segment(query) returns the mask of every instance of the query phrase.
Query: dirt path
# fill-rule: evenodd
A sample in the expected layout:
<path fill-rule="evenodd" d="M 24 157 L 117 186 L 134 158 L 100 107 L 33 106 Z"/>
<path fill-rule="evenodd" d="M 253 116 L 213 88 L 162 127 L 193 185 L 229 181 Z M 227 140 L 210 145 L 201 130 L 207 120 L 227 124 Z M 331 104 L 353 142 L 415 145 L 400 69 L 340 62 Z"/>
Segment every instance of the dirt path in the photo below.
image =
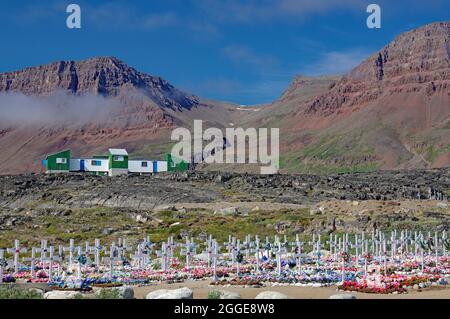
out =
<path fill-rule="evenodd" d="M 207 299 L 209 290 L 210 291 L 219 289 L 239 293 L 243 299 L 254 299 L 259 292 L 268 291 L 276 291 L 284 294 L 294 299 L 327 299 L 332 295 L 340 293 L 336 291 L 336 288 L 332 287 L 316 288 L 306 287 L 284 286 L 257 288 L 229 287 L 213 287 L 209 286 L 207 281 L 191 281 L 179 284 L 169 284 L 141 287 L 134 287 L 136 299 L 143 299 L 149 292 L 161 289 L 176 289 L 184 287 L 188 287 L 194 291 L 194 299 Z M 421 292 L 413 291 L 407 294 L 395 295 L 382 295 L 354 293 L 358 299 L 450 299 L 450 287 L 448 288 L 431 288 Z"/>

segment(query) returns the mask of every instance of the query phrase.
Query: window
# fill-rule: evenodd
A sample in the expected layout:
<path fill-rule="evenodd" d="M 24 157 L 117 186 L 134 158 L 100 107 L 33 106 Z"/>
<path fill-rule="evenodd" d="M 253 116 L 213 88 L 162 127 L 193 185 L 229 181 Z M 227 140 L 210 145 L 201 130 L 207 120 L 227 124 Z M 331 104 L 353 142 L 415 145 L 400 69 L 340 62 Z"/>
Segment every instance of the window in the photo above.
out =
<path fill-rule="evenodd" d="M 148 167 L 148 163 L 146 162 L 142 162 L 141 165 L 141 167 Z"/>
<path fill-rule="evenodd" d="M 92 160 L 91 163 L 92 166 L 101 166 L 101 161 L 97 160 Z"/>
<path fill-rule="evenodd" d="M 125 156 L 115 156 L 114 155 L 113 160 L 119 162 L 123 162 L 125 160 L 124 157 Z"/>
<path fill-rule="evenodd" d="M 67 158 L 57 158 L 56 161 L 57 164 L 67 164 Z"/>

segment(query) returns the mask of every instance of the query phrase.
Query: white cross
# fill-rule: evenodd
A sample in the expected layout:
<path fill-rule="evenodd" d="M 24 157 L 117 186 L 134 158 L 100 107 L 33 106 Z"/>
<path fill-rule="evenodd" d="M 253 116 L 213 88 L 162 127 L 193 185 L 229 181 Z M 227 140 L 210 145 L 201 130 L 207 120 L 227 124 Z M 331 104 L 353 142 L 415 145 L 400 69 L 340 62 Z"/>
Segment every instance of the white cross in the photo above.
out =
<path fill-rule="evenodd" d="M 232 259 L 236 259 L 237 274 L 239 275 L 240 273 L 240 262 L 241 252 L 240 250 L 241 246 L 240 241 L 238 238 L 237 243 L 233 254 L 235 258 Z"/>
<path fill-rule="evenodd" d="M 7 261 L 4 257 L 4 250 L 2 249 L 0 249 L 0 284 L 4 283 L 3 282 L 3 277 L 4 267 L 5 269 L 8 265 L 8 263 Z"/>
<path fill-rule="evenodd" d="M 41 262 L 43 262 L 45 261 L 48 250 L 48 241 L 46 240 L 41 240 L 41 248 L 39 250 Z"/>
<path fill-rule="evenodd" d="M 267 253 L 267 257 L 269 261 L 271 258 L 272 244 L 270 242 L 269 237 L 266 236 L 266 240 L 264 249 L 265 249 Z"/>
<path fill-rule="evenodd" d="M 74 258 L 74 254 L 78 247 L 75 247 L 74 240 L 75 239 L 70 239 L 69 246 L 70 247 L 63 247 L 63 251 L 68 251 L 69 253 L 69 266 L 72 266 L 74 262 L 73 263 Z"/>
<path fill-rule="evenodd" d="M 116 247 L 115 243 L 112 243 L 110 248 L 109 251 L 109 257 L 105 258 L 103 258 L 104 263 L 109 263 L 110 267 L 110 278 L 113 279 L 114 277 L 114 265 L 116 261 L 119 261 L 123 259 L 119 256 L 119 251 L 117 245 Z"/>
<path fill-rule="evenodd" d="M 33 247 L 32 250 L 31 254 L 31 258 L 24 258 L 23 261 L 30 261 L 31 263 L 31 276 L 33 279 L 35 275 L 35 271 L 36 255 L 36 248 Z"/>
<path fill-rule="evenodd" d="M 54 255 L 54 248 L 55 247 L 51 246 L 49 248 L 49 257 L 46 257 L 45 260 L 49 262 L 48 280 L 50 283 L 53 279 L 53 264 L 56 260 L 56 262 L 60 262 L 61 260 L 62 259 Z M 45 271 L 45 268 L 44 269 Z"/>
<path fill-rule="evenodd" d="M 336 248 L 336 243 L 334 239 L 333 241 L 333 234 L 332 232 L 329 236 L 329 240 L 325 243 L 329 245 L 330 256 L 331 255 L 333 255 Z M 297 236 L 298 238 L 298 235 Z"/>
<path fill-rule="evenodd" d="M 161 248 L 161 250 L 156 252 L 158 257 L 160 257 L 162 260 L 161 264 L 163 272 L 168 270 L 168 261 L 167 248 L 167 244 L 164 242 L 163 241 Z"/>
<path fill-rule="evenodd" d="M 143 252 L 143 248 L 142 245 L 137 245 L 137 250 L 135 254 L 133 256 L 133 260 L 137 260 L 138 268 L 145 268 L 147 259 L 148 258 L 146 253 Z"/>
<path fill-rule="evenodd" d="M 27 249 L 23 248 L 20 247 L 20 243 L 19 240 L 15 240 L 14 243 L 14 248 L 9 248 L 8 247 L 7 252 L 14 255 L 14 272 L 17 273 L 18 273 L 19 269 L 19 261 L 20 253 L 26 253 L 27 251 Z"/>
<path fill-rule="evenodd" d="M 231 235 L 229 235 L 229 237 L 228 242 L 224 242 L 223 244 L 224 244 L 228 251 L 228 255 L 229 253 L 230 255 L 233 248 L 233 240 Z"/>
<path fill-rule="evenodd" d="M 260 273 L 260 254 L 264 252 L 265 250 L 265 249 L 260 247 L 260 240 L 258 236 L 256 236 L 255 239 L 256 247 L 255 251 L 256 267 L 256 272 L 259 273 Z"/>
<path fill-rule="evenodd" d="M 205 245 L 206 249 L 207 250 L 202 253 L 207 255 L 207 267 L 210 268 L 211 266 L 211 258 L 213 253 L 213 249 L 212 245 L 213 241 L 211 235 L 210 236 L 206 242 Z"/>
<path fill-rule="evenodd" d="M 189 271 L 190 269 L 190 262 L 192 255 L 195 255 L 196 253 L 196 246 L 194 242 L 193 241 L 191 242 L 187 237 L 185 247 L 181 252 L 180 254 L 186 256 L 186 267 Z"/>
<path fill-rule="evenodd" d="M 275 253 L 277 258 L 277 270 L 278 276 L 281 276 L 282 268 L 281 264 L 282 262 L 282 255 L 287 252 L 286 251 L 284 247 L 283 249 L 282 246 L 280 242 L 278 242 L 278 249 Z"/>
<path fill-rule="evenodd" d="M 105 249 L 101 246 L 100 240 L 99 239 L 95 239 L 94 249 L 95 251 L 95 261 L 97 268 L 100 266 L 100 256 L 101 252 Z"/>
<path fill-rule="evenodd" d="M 250 255 L 251 249 L 253 246 L 253 244 L 251 240 L 251 235 L 247 235 L 244 244 L 243 242 L 244 248 L 244 250 L 246 254 L 246 258 L 248 259 Z"/>
<path fill-rule="evenodd" d="M 355 253 L 357 262 L 357 264 L 360 257 L 360 248 L 364 247 L 363 246 L 359 240 L 359 238 L 357 234 L 355 234 L 355 243 L 350 245 L 351 248 L 355 248 Z"/>
<path fill-rule="evenodd" d="M 127 251 L 130 251 L 131 247 L 128 246 L 126 239 L 120 238 L 119 237 L 118 244 L 119 245 L 115 245 L 116 249 L 118 253 L 118 257 L 122 259 L 126 257 L 126 255 L 125 257 Z"/>
<path fill-rule="evenodd" d="M 304 243 L 300 241 L 299 236 L 300 235 L 296 235 L 296 245 L 294 257 L 297 261 L 297 272 L 301 274 L 302 268 L 302 257 L 304 256 L 302 250 L 303 250 L 302 248 L 304 244 Z"/>
<path fill-rule="evenodd" d="M 443 230 L 442 238 L 443 252 L 443 256 L 446 257 L 448 253 L 447 248 L 450 247 L 450 241 L 448 239 L 447 233 L 444 231 Z"/>
<path fill-rule="evenodd" d="M 219 250 L 220 249 L 217 242 L 215 240 L 213 243 L 213 253 L 211 257 L 212 257 L 213 263 L 213 281 L 217 281 L 218 280 L 217 275 L 217 259 L 220 257 Z"/>

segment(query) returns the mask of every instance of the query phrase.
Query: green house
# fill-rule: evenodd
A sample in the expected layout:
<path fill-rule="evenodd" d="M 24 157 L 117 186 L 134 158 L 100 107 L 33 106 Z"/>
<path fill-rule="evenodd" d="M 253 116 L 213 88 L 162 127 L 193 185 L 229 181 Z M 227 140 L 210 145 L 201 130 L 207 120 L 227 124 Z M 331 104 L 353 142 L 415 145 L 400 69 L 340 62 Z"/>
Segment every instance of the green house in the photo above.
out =
<path fill-rule="evenodd" d="M 109 149 L 109 175 L 111 176 L 124 175 L 128 174 L 128 162 L 129 156 L 126 150 L 124 149 Z"/>
<path fill-rule="evenodd" d="M 45 163 L 45 167 L 46 173 L 65 173 L 70 171 L 71 150 L 67 150 L 65 151 L 64 151 L 47 156 Z"/>
<path fill-rule="evenodd" d="M 166 159 L 169 173 L 170 172 L 181 172 L 188 171 L 189 169 L 189 163 L 186 162 L 182 160 L 174 158 L 173 157 L 171 154 L 167 154 L 166 157 Z"/>

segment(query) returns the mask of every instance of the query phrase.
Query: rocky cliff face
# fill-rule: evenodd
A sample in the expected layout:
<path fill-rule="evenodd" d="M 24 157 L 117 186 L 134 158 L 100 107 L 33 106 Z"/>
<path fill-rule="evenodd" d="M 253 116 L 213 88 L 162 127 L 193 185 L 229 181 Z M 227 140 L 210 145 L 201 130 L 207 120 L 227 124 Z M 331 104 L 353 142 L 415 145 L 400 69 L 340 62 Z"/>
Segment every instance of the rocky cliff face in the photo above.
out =
<path fill-rule="evenodd" d="M 193 119 L 202 119 L 215 125 L 233 122 L 229 118 L 233 113 L 233 106 L 204 100 L 181 91 L 163 79 L 140 72 L 113 57 L 100 57 L 82 61 L 62 61 L 9 73 L 0 73 L 0 95 L 20 97 L 20 104 L 32 101 L 24 110 L 34 113 L 34 105 L 46 104 L 38 118 L 45 118 L 44 122 L 27 121 L 25 126 L 19 121 L 11 123 L 0 120 L 0 174 L 10 174 L 42 171 L 40 161 L 48 154 L 63 149 L 71 148 L 77 157 L 104 153 L 109 147 L 123 147 L 140 157 L 159 159 L 171 148 L 170 131 L 177 126 L 190 127 Z M 102 113 L 102 117 L 85 115 L 82 122 L 76 121 L 69 115 L 85 112 L 87 107 L 79 104 L 94 97 L 107 106 L 115 105 Z M 59 110 L 63 113 L 65 107 L 75 108 L 65 116 L 57 116 L 53 113 Z M 22 110 L 20 114 L 28 119 L 28 114 Z M 26 102 L 22 99 L 22 95 L 28 96 Z M 101 107 L 91 101 L 92 107 Z M 53 108 L 48 108 L 49 100 Z M 58 108 L 54 108 L 54 103 L 58 104 Z M 67 103 L 68 98 L 72 103 Z"/>
<path fill-rule="evenodd" d="M 450 165 L 450 28 L 450 22 L 431 24 L 398 36 L 394 41 L 375 53 L 348 74 L 329 86 L 328 89 L 305 101 L 296 96 L 287 103 L 286 96 L 276 103 L 282 105 L 296 101 L 296 108 L 282 120 L 282 127 L 290 128 L 289 137 L 282 152 L 286 157 L 285 163 L 290 170 L 296 168 L 304 172 L 342 171 L 382 169 L 417 168 L 444 167 Z"/>
<path fill-rule="evenodd" d="M 433 24 L 402 34 L 391 43 L 373 55 L 347 75 L 342 78 L 332 90 L 318 97 L 309 103 L 304 111 L 308 113 L 319 113 L 325 115 L 330 115 L 343 107 L 359 106 L 376 100 L 384 96 L 396 95 L 404 93 L 413 94 L 421 94 L 425 97 L 431 97 L 435 95 L 443 94 L 448 98 L 450 94 L 450 22 Z"/>
<path fill-rule="evenodd" d="M 176 109 L 189 109 L 198 104 L 198 99 L 194 96 L 183 93 L 161 78 L 148 75 L 137 71 L 116 58 L 112 57 L 100 57 L 78 62 L 72 61 L 61 61 L 42 66 L 24 69 L 20 71 L 0 74 L 0 92 L 19 92 L 29 95 L 51 95 L 58 91 L 65 91 L 77 95 L 89 93 L 112 97 L 118 96 L 125 89 L 136 89 L 143 93 L 159 106 Z"/>

